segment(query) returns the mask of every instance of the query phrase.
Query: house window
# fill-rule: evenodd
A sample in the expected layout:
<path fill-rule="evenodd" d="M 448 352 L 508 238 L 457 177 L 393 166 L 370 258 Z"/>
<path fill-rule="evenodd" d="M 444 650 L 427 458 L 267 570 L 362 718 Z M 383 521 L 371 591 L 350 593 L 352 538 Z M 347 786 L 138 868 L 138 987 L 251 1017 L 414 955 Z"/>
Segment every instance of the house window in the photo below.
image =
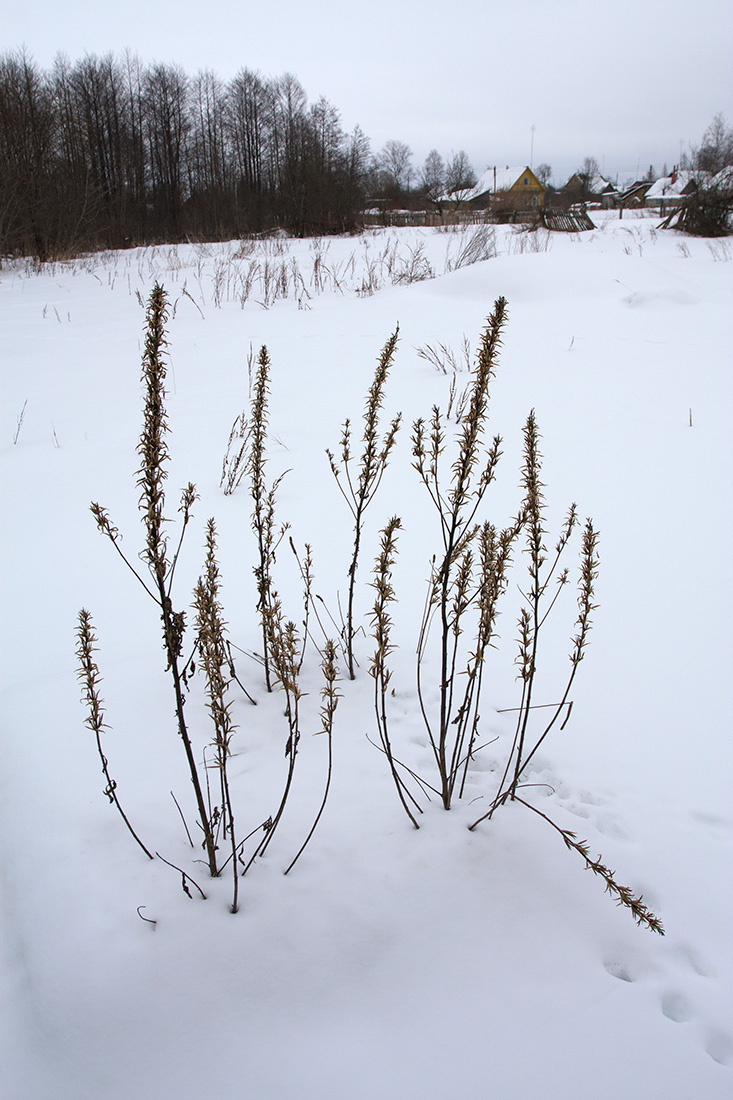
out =
<path fill-rule="evenodd" d="M 528 178 L 525 177 L 523 181 L 524 185 L 527 186 L 528 184 Z"/>

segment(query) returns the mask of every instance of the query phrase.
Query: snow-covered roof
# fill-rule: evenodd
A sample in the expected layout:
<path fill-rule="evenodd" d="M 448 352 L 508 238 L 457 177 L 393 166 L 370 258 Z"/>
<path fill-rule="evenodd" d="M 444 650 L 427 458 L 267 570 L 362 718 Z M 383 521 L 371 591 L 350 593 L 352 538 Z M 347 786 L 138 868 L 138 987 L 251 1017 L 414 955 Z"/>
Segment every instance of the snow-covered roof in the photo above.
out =
<path fill-rule="evenodd" d="M 591 194 L 599 195 L 609 191 L 616 191 L 617 189 L 613 183 L 599 173 L 596 173 L 589 182 L 588 189 Z"/>
<path fill-rule="evenodd" d="M 444 193 L 438 197 L 438 201 L 447 202 L 464 202 L 468 200 L 468 198 L 473 196 L 474 188 L 466 188 L 458 190 Z"/>
<path fill-rule="evenodd" d="M 566 186 L 576 188 L 583 184 L 586 188 L 588 193 L 592 195 L 603 195 L 604 193 L 617 192 L 618 189 L 614 183 L 597 172 L 585 182 L 587 178 L 579 171 L 572 175 Z"/>
<path fill-rule="evenodd" d="M 532 171 L 526 166 L 507 167 L 503 169 L 497 168 L 487 168 L 474 187 L 452 192 L 440 197 L 445 201 L 468 202 L 484 194 L 508 190 L 512 188 L 523 176 L 526 176 Z"/>
<path fill-rule="evenodd" d="M 729 165 L 713 176 L 709 183 L 713 186 L 720 187 L 724 186 L 729 187 L 733 186 L 733 165 Z"/>
<path fill-rule="evenodd" d="M 680 171 L 674 176 L 669 176 L 661 177 L 654 182 L 646 193 L 646 197 L 647 201 L 656 199 L 667 198 L 681 197 L 689 183 L 693 181 L 693 174 L 687 171 Z"/>

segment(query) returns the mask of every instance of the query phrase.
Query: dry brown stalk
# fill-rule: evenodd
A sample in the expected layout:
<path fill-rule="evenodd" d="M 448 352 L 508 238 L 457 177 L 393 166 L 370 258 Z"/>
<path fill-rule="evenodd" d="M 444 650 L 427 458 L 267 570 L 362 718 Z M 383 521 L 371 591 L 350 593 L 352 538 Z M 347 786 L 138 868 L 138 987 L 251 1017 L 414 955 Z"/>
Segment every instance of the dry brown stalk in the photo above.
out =
<path fill-rule="evenodd" d="M 369 392 L 363 417 L 365 424 L 362 440 L 362 452 L 356 477 L 351 473 L 351 426 L 349 418 L 344 422 L 341 441 L 340 464 L 330 450 L 326 451 L 332 472 L 354 520 L 354 542 L 352 558 L 348 572 L 349 585 L 345 634 L 345 645 L 349 679 L 355 679 L 355 661 L 353 643 L 355 634 L 354 621 L 354 596 L 365 511 L 377 492 L 389 460 L 401 422 L 401 413 L 395 416 L 381 441 L 379 437 L 379 419 L 384 400 L 384 391 L 389 371 L 393 361 L 399 334 L 399 325 L 385 345 L 380 355 Z"/>
<path fill-rule="evenodd" d="M 439 409 L 434 407 L 429 424 L 420 418 L 413 424 L 412 441 L 413 464 L 439 515 L 443 551 L 433 558 L 432 573 L 418 640 L 418 696 L 440 778 L 441 797 L 445 810 L 450 808 L 459 772 L 474 744 L 480 716 L 478 710 L 485 652 L 490 642 L 497 612 L 496 601 L 504 588 L 511 546 L 522 524 L 519 520 L 499 536 L 492 526 L 475 522 L 486 491 L 493 480 L 501 452 L 501 439 L 497 435 L 488 449 L 484 445 L 490 383 L 494 374 L 506 315 L 506 300 L 499 298 L 484 330 L 468 394 L 466 412 L 461 416 L 449 488 L 443 489 L 440 479 L 441 457 L 446 446 L 444 421 Z M 439 703 L 437 719 L 430 718 L 424 701 L 422 675 L 431 629 L 435 620 L 440 634 Z M 479 615 L 475 646 L 467 661 L 464 681 L 457 680 L 462 672 L 461 639 L 466 627 L 466 614 L 475 609 Z"/>
<path fill-rule="evenodd" d="M 235 420 L 231 429 L 222 465 L 220 485 L 225 495 L 231 495 L 237 488 L 241 482 L 247 470 L 247 450 L 249 445 L 251 430 L 246 412 L 242 412 Z"/>
<path fill-rule="evenodd" d="M 288 730 L 285 747 L 285 755 L 288 761 L 285 784 L 278 809 L 269 820 L 263 837 L 246 864 L 243 874 L 247 872 L 257 858 L 263 854 L 271 842 L 283 815 L 291 789 L 301 735 L 299 706 L 302 695 L 298 680 L 300 641 L 296 625 L 285 617 L 277 591 L 271 590 L 267 616 L 265 621 L 267 645 L 274 682 L 279 684 L 285 695 L 285 714 Z"/>
<path fill-rule="evenodd" d="M 265 477 L 270 362 L 267 348 L 263 345 L 259 353 L 250 416 L 250 448 L 247 465 L 247 471 L 250 477 L 250 490 L 254 505 L 252 517 L 252 527 L 257 538 L 258 564 L 254 567 L 258 596 L 257 610 L 260 614 L 263 646 L 263 662 L 266 686 L 269 693 L 272 689 L 271 667 L 272 663 L 268 640 L 268 623 L 272 615 L 273 590 L 272 571 L 277 547 L 288 526 L 284 525 L 277 533 L 275 522 L 275 502 L 277 490 L 285 474 L 281 474 L 268 489 Z"/>
<path fill-rule="evenodd" d="M 220 600 L 220 576 L 216 553 L 216 528 L 213 518 L 207 523 L 205 572 L 196 585 L 193 605 L 196 611 L 197 647 L 205 673 L 208 706 L 214 726 L 215 766 L 219 772 L 221 799 L 221 814 L 224 836 L 230 840 L 233 875 L 233 897 L 231 909 L 234 914 L 238 909 L 238 887 L 237 846 L 234 814 L 229 784 L 228 761 L 231 755 L 231 740 L 236 727 L 231 716 L 232 702 L 228 698 L 231 681 L 227 674 L 230 664 L 225 625 Z"/>
<path fill-rule="evenodd" d="M 396 555 L 396 545 L 397 531 L 401 529 L 401 520 L 393 516 L 382 532 L 380 553 L 375 562 L 373 587 L 376 593 L 371 619 L 376 648 L 370 663 L 369 673 L 374 679 L 374 703 L 378 730 L 382 747 L 389 764 L 390 770 L 401 803 L 415 830 L 420 827 L 407 801 L 411 801 L 417 811 L 422 812 L 398 772 L 389 734 L 386 702 L 392 674 L 387 664 L 387 659 L 394 646 L 391 641 L 392 620 L 389 611 L 389 605 L 395 598 L 392 582 L 392 571 Z"/>
<path fill-rule="evenodd" d="M 338 672 L 335 643 L 330 639 L 326 639 L 321 666 L 325 682 L 321 694 L 322 699 L 321 714 L 322 728 L 320 733 L 326 733 L 328 746 L 327 776 L 323 799 L 313 824 L 301 847 L 285 871 L 286 875 L 290 872 L 302 854 L 313 835 L 324 811 L 330 789 L 333 767 L 333 723 L 338 701 L 341 696 L 335 686 L 338 679 Z"/>
<path fill-rule="evenodd" d="M 552 705 L 552 716 L 529 750 L 527 746 L 530 717 L 538 708 L 533 700 L 540 632 L 562 591 L 569 581 L 569 572 L 565 568 L 557 575 L 554 596 L 547 592 L 556 575 L 561 558 L 578 523 L 576 506 L 572 504 L 567 514 L 551 559 L 549 559 L 545 540 L 543 484 L 540 479 L 541 457 L 539 450 L 539 432 L 534 414 L 531 410 L 524 428 L 525 445 L 522 471 L 524 490 L 523 511 L 528 561 L 529 585 L 524 595 L 525 604 L 520 611 L 518 626 L 518 650 L 516 662 L 522 689 L 514 737 L 497 793 L 488 811 L 471 828 L 493 814 L 494 810 L 514 796 L 522 774 L 566 707 L 573 707 L 569 695 L 591 624 L 593 585 L 598 569 L 597 536 L 589 519 L 586 524 L 581 560 L 581 575 L 579 585 L 579 603 L 581 614 L 577 623 L 578 633 L 571 656 L 571 671 L 559 703 Z"/>
<path fill-rule="evenodd" d="M 515 801 L 519 802 L 548 822 L 562 837 L 567 848 L 578 852 L 585 862 L 587 868 L 604 880 L 606 892 L 617 899 L 618 904 L 629 909 L 638 926 L 645 926 L 660 935 L 665 935 L 663 924 L 644 903 L 641 894 L 635 898 L 631 890 L 616 881 L 615 872 L 606 867 L 601 861 L 600 855 L 594 860 L 591 856 L 587 842 L 578 840 L 575 833 L 561 828 L 544 813 L 518 796 L 515 796 Z"/>
<path fill-rule="evenodd" d="M 185 613 L 174 611 L 171 595 L 173 580 L 183 541 L 196 497 L 195 487 L 191 483 L 183 490 L 179 512 L 183 515 L 178 543 L 173 556 L 169 556 L 165 525 L 165 485 L 169 455 L 166 437 L 168 430 L 165 402 L 165 365 L 167 298 L 162 286 L 155 284 L 148 302 L 142 378 L 145 389 L 143 425 L 137 449 L 141 464 L 137 474 L 137 485 L 140 490 L 139 507 L 142 514 L 146 538 L 141 560 L 147 565 L 151 580 L 145 580 L 123 552 L 120 545 L 121 537 L 104 508 L 95 503 L 90 506 L 99 529 L 108 537 L 123 560 L 160 609 L 167 665 L 172 677 L 179 734 L 183 743 L 195 796 L 209 870 L 215 877 L 218 873 L 214 832 L 207 809 L 184 713 L 184 682 L 180 662 L 185 625 Z"/>
<path fill-rule="evenodd" d="M 105 795 L 118 810 L 127 828 L 137 843 L 150 859 L 154 857 L 137 835 L 122 807 L 117 792 L 117 784 L 110 774 L 107 760 L 102 747 L 102 730 L 109 728 L 104 720 L 103 702 L 99 692 L 101 677 L 93 655 L 97 651 L 96 638 L 90 613 L 85 609 L 81 609 L 78 619 L 76 655 L 79 661 L 79 670 L 76 677 L 83 683 L 83 699 L 89 711 L 85 723 L 95 735 L 97 748 L 106 782 Z"/>

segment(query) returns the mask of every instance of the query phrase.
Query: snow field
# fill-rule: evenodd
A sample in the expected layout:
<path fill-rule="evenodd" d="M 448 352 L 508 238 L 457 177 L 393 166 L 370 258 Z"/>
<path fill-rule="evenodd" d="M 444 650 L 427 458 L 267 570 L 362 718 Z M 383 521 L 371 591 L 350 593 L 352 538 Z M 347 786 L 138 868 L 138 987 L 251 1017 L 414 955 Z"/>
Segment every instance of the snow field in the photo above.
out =
<path fill-rule="evenodd" d="M 494 257 L 454 271 L 458 235 L 414 230 L 380 232 L 361 240 L 265 242 L 241 257 L 235 244 L 138 250 L 33 271 L 17 264 L 0 270 L 3 538 L 2 952 L 5 1085 L 10 1100 L 188 1100 L 206 1090 L 261 1099 L 556 1096 L 726 1098 L 731 1091 L 731 729 L 726 687 L 730 668 L 731 262 L 723 244 L 655 232 L 653 220 L 614 217 L 580 237 L 530 236 L 497 226 Z M 312 647 L 304 665 L 303 737 L 292 799 L 271 849 L 241 883 L 241 913 L 229 915 L 230 881 L 213 881 L 195 864 L 169 790 L 193 814 L 153 606 L 94 527 L 89 501 L 107 506 L 133 558 L 142 543 L 135 485 L 144 302 L 157 278 L 170 296 L 167 513 L 175 517 L 180 489 L 191 479 L 201 495 L 177 573 L 177 603 L 186 608 L 203 560 L 204 520 L 216 516 L 225 613 L 232 641 L 248 652 L 259 647 L 247 487 L 225 498 L 218 485 L 229 429 L 249 400 L 248 353 L 266 343 L 272 362 L 268 475 L 289 470 L 278 493 L 278 513 L 298 547 L 312 543 L 316 591 L 335 615 L 346 593 L 351 524 L 323 451 L 336 450 L 345 416 L 357 436 L 376 357 L 398 322 L 400 338 L 381 423 L 401 409 L 404 423 L 383 486 L 367 513 L 357 610 L 368 634 L 371 568 L 385 520 L 400 514 L 389 725 L 397 756 L 430 780 L 431 754 L 415 698 L 414 646 L 438 526 L 411 465 L 409 425 L 447 401 L 451 380 L 416 354 L 421 346 L 475 344 L 497 295 L 508 298 L 509 319 L 491 401 L 489 432 L 502 434 L 504 455 L 485 512 L 500 527 L 517 513 L 523 420 L 533 407 L 540 426 L 551 542 L 571 501 L 601 530 L 598 606 L 568 725 L 548 738 L 532 767 L 532 801 L 562 827 L 575 831 L 665 922 L 664 939 L 637 928 L 548 825 L 520 805 L 507 807 L 473 833 L 466 829 L 494 794 L 514 728 L 516 616 L 525 566 L 519 553 L 499 621 L 501 643 L 488 668 L 481 728 L 492 743 L 475 758 L 464 800 L 448 814 L 424 799 L 419 833 L 403 814 L 375 739 L 368 635 L 358 638 L 359 677 L 339 684 L 333 788 L 317 832 L 291 875 L 281 875 L 313 821 L 325 779 L 325 737 L 316 737 L 321 679 Z M 284 778 L 282 699 L 265 694 L 256 663 L 242 655 L 237 669 L 259 706 L 237 697 L 233 775 L 239 836 L 271 814 Z M 200 881 L 209 901 L 188 901 L 174 871 L 145 859 L 102 794 L 103 780 L 75 681 L 74 626 L 82 605 L 94 615 L 109 732 L 104 743 L 121 800 L 144 840 Z M 562 686 L 577 608 L 569 592 L 547 623 L 538 694 L 549 703 Z M 290 618 L 302 618 L 302 591 L 286 538 L 278 554 L 275 579 Z M 302 276 L 263 309 L 264 260 Z M 193 692 L 187 710 L 199 750 L 210 736 L 200 696 Z M 257 262 L 260 286 L 242 302 L 242 283 Z M 435 276 L 411 283 L 397 277 L 409 267 Z M 577 541 L 566 564 L 577 572 Z"/>

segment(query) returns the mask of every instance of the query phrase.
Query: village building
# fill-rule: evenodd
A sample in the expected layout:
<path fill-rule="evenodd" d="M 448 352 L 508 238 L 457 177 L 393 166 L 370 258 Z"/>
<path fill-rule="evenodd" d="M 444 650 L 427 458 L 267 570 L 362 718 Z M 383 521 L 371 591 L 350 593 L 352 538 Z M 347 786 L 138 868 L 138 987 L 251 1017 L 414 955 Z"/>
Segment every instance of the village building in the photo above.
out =
<path fill-rule="evenodd" d="M 597 172 L 589 177 L 582 173 L 576 172 L 570 178 L 562 190 L 563 196 L 573 202 L 584 202 L 598 204 L 605 209 L 613 208 L 618 198 L 619 193 L 615 184 Z"/>
<path fill-rule="evenodd" d="M 494 167 L 487 169 L 474 187 L 448 193 L 440 196 L 438 202 L 447 206 L 454 204 L 479 210 L 486 210 L 499 215 L 536 210 L 544 206 L 546 189 L 529 167 L 524 166 L 501 168 Z"/>
<path fill-rule="evenodd" d="M 644 208 L 647 194 L 652 185 L 652 181 L 648 180 L 637 180 L 630 184 L 627 184 L 618 194 L 615 205 L 621 210 L 628 209 L 632 210 Z"/>
<path fill-rule="evenodd" d="M 658 208 L 661 213 L 683 205 L 688 197 L 696 191 L 698 186 L 693 174 L 687 171 L 678 171 L 675 166 L 670 176 L 661 177 L 652 184 L 645 196 L 645 207 L 650 208 Z"/>

